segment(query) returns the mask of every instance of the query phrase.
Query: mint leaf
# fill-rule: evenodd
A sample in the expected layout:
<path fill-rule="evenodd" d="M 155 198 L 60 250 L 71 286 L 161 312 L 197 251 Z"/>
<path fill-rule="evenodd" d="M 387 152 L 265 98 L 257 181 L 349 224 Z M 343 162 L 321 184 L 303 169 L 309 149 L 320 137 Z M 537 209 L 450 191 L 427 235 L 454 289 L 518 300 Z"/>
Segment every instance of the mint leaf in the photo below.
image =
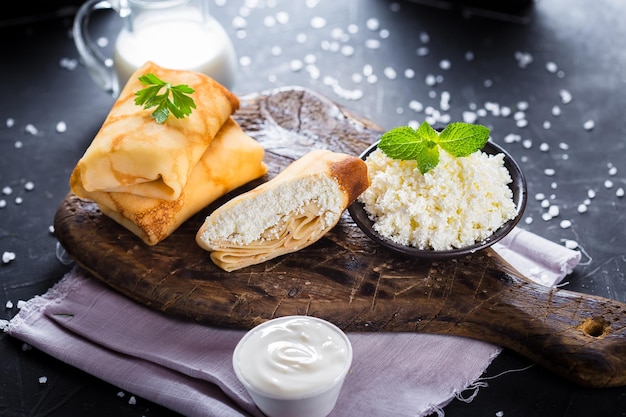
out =
<path fill-rule="evenodd" d="M 434 168 L 439 162 L 439 149 L 434 142 L 429 142 L 433 144 L 432 146 L 424 146 L 422 151 L 417 159 L 417 164 L 419 169 L 422 174 L 424 174 Z"/>
<path fill-rule="evenodd" d="M 404 126 L 398 127 L 387 132 L 382 136 L 378 146 L 387 156 L 393 159 L 408 160 L 416 160 L 419 169 L 422 174 L 428 171 L 438 164 L 439 158 L 439 151 L 436 142 L 427 138 L 437 139 L 438 133 L 430 126 L 425 122 L 416 130 L 408 126 Z"/>
<path fill-rule="evenodd" d="M 405 160 L 417 159 L 422 151 L 426 141 L 412 128 L 408 126 L 402 126 L 391 130 L 382 135 L 380 142 L 378 146 L 382 149 L 385 154 L 391 158 Z"/>
<path fill-rule="evenodd" d="M 428 122 L 424 121 L 418 128 L 417 131 L 418 135 L 423 138 L 434 142 L 437 143 L 439 139 L 439 133 L 434 129 L 432 127 Z"/>
<path fill-rule="evenodd" d="M 427 122 L 423 122 L 416 130 L 408 126 L 397 127 L 383 134 L 378 146 L 385 155 L 392 159 L 407 160 L 416 160 L 420 172 L 424 174 L 434 168 L 439 163 L 439 147 L 454 157 L 462 157 L 467 156 L 481 149 L 489 139 L 489 129 L 484 126 L 458 122 L 450 124 L 440 133 L 433 129 Z"/>
<path fill-rule="evenodd" d="M 490 131 L 484 126 L 458 122 L 449 124 L 439 135 L 439 139 L 438 144 L 448 153 L 456 157 L 462 157 L 467 156 L 482 148 L 488 140 Z"/>

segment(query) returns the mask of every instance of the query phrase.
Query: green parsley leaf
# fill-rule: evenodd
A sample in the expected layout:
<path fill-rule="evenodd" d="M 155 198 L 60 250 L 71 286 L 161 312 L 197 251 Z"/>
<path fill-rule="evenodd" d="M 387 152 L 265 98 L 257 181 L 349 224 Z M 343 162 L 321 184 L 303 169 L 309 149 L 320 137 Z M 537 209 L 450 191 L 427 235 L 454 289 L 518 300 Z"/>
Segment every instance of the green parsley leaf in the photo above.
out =
<path fill-rule="evenodd" d="M 145 109 L 156 107 L 151 116 L 160 124 L 164 123 L 171 113 L 175 117 L 180 119 L 190 115 L 192 110 L 196 108 L 193 98 L 189 95 L 196 91 L 186 84 L 182 84 L 174 86 L 162 80 L 153 74 L 149 73 L 139 77 L 140 82 L 147 87 L 135 93 L 135 104 L 140 105 Z M 159 94 L 162 88 L 166 88 L 164 94 Z M 172 100 L 169 97 L 171 92 Z"/>
<path fill-rule="evenodd" d="M 408 126 L 397 127 L 383 134 L 378 146 L 384 154 L 393 159 L 406 160 L 416 160 L 420 172 L 424 174 L 434 168 L 439 163 L 439 147 L 456 158 L 467 156 L 481 149 L 489 139 L 489 129 L 484 126 L 458 122 L 449 124 L 440 134 L 427 123 L 423 122 L 416 130 Z"/>

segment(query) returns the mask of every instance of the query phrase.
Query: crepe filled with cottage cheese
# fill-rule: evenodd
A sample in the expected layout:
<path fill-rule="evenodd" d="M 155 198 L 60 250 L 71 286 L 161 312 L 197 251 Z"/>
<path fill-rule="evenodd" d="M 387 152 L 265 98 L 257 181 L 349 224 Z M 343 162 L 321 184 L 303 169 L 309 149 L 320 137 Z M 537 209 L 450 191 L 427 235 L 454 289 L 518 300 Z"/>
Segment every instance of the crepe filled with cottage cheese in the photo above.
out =
<path fill-rule="evenodd" d="M 208 76 L 194 72 L 165 69 L 149 62 L 133 74 L 113 106 L 103 125 L 70 176 L 70 188 L 77 196 L 95 201 L 102 212 L 133 232 L 149 245 L 154 245 L 167 237 L 182 223 L 201 209 L 228 192 L 266 173 L 267 169 L 263 162 L 264 150 L 260 144 L 245 134 L 231 116 L 238 108 L 239 102 L 236 96 Z M 173 85 L 186 84 L 195 90 L 193 97 L 196 107 L 188 117 L 182 119 L 168 118 L 165 123 L 159 124 L 151 116 L 151 110 L 134 103 L 135 93 L 144 87 L 137 77 L 151 73 Z"/>
<path fill-rule="evenodd" d="M 345 209 L 369 186 L 366 164 L 359 158 L 341 153 L 324 150 L 316 150 L 308 153 L 291 164 L 273 179 L 246 193 L 240 195 L 221 206 L 208 216 L 197 234 L 196 241 L 204 249 L 211 252 L 210 257 L 217 266 L 227 271 L 233 271 L 247 266 L 264 262 L 282 255 L 300 250 L 316 242 L 336 225 Z"/>
<path fill-rule="evenodd" d="M 239 107 L 239 100 L 231 92 L 208 76 L 196 72 L 166 69 L 149 62 L 138 69 L 129 80 L 113 105 L 103 124 L 74 170 L 73 179 L 80 182 L 85 191 L 125 192 L 143 196 L 172 200 L 178 198 L 191 172 L 223 125 Z M 186 84 L 195 90 L 193 97 L 196 107 L 188 117 L 181 119 L 170 117 L 165 123 L 159 124 L 150 116 L 152 111 L 135 104 L 135 93 L 145 87 L 137 78 L 150 72 L 173 85 Z"/>

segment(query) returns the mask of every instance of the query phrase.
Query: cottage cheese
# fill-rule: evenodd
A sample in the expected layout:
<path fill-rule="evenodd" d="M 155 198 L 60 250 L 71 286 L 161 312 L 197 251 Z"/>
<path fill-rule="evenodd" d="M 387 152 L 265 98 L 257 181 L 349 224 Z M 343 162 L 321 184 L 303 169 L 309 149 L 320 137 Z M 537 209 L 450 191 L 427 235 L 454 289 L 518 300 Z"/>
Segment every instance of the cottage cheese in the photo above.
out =
<path fill-rule="evenodd" d="M 380 149 L 376 149 L 366 159 L 371 185 L 359 198 L 369 216 L 374 222 L 374 231 L 396 243 L 423 249 L 446 250 L 465 247 L 486 239 L 508 220 L 516 216 L 516 209 L 508 183 L 512 182 L 509 172 L 504 166 L 504 154 L 491 155 L 481 152 L 476 152 L 467 157 L 455 158 L 441 150 L 439 165 L 422 176 L 415 161 L 405 161 L 388 158 Z"/>

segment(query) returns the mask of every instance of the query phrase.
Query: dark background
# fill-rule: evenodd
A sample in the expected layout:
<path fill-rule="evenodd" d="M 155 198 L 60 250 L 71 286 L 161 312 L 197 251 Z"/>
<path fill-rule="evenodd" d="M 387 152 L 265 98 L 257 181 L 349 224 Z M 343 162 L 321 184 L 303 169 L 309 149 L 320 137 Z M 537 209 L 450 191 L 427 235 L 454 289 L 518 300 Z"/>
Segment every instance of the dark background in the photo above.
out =
<path fill-rule="evenodd" d="M 492 128 L 492 137 L 518 160 L 527 178 L 530 198 L 521 226 L 558 243 L 576 242 L 583 255 L 581 264 L 565 281 L 564 288 L 626 302 L 626 198 L 618 196 L 618 188 L 626 188 L 625 110 L 626 54 L 626 3 L 620 0 L 565 0 L 466 2 L 357 0 L 353 1 L 211 1 L 213 14 L 231 35 L 242 64 L 233 91 L 239 95 L 290 85 L 310 87 L 387 129 L 406 123 L 420 123 L 433 109 L 457 122 L 467 111 L 481 114 L 476 121 Z M 0 189 L 12 188 L 0 194 L 7 206 L 0 208 L 0 252 L 14 252 L 17 259 L 0 266 L 0 319 L 8 320 L 18 312 L 17 303 L 43 293 L 70 268 L 57 260 L 51 226 L 56 208 L 67 192 L 69 174 L 99 128 L 114 100 L 95 87 L 82 64 L 70 70 L 66 62 L 77 63 L 78 58 L 69 29 L 78 1 L 26 1 L 0 16 Z M 118 389 L 34 350 L 25 350 L 22 343 L 0 332 L 0 416 L 169 416 L 174 413 L 139 398 L 136 406 L 117 396 Z M 445 408 L 446 416 L 554 416 L 626 416 L 626 388 L 592 389 L 574 386 L 506 349 L 485 372 L 487 384 L 471 402 L 455 400 Z M 94 37 L 104 36 L 112 43 L 120 26 L 116 18 L 106 13 L 92 20 Z M 545 220 L 545 201 L 559 208 L 558 216 Z M 325 26 L 316 29 L 310 25 L 313 17 L 325 18 Z M 513 114 L 521 110 L 528 125 L 519 126 Z M 492 113 L 495 106 L 513 111 L 508 117 Z M 55 130 L 61 120 L 68 126 L 65 132 Z M 449 93 L 449 110 L 440 100 Z M 428 85 L 429 75 L 439 79 L 436 85 Z M 293 62 L 303 62 L 303 69 L 294 70 Z M 368 40 L 378 40 L 379 48 L 370 47 Z M 586 121 L 594 121 L 592 130 L 583 128 Z M 562 111 L 558 116 L 551 112 L 555 105 Z M 30 191 L 24 186 L 30 181 L 36 187 Z M 570 227 L 561 226 L 563 219 L 572 222 Z M 41 376 L 49 378 L 46 384 L 38 383 Z M 563 95 L 571 95 L 570 102 L 563 103 Z M 306 41 L 295 40 L 304 33 Z M 588 211 L 579 213 L 581 203 Z M 424 107 L 416 112 L 416 102 Z"/>

